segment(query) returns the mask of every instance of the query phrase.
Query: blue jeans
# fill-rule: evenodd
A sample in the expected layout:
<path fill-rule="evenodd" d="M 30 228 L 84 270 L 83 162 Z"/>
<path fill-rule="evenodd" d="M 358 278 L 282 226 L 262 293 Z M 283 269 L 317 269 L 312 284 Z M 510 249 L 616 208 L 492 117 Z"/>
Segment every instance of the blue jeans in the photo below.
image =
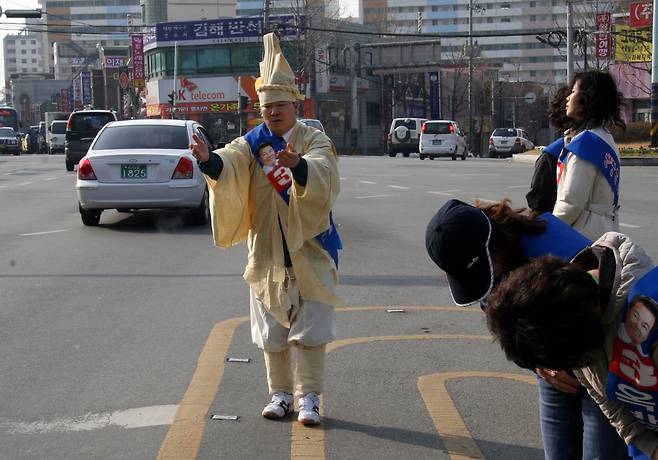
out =
<path fill-rule="evenodd" d="M 538 377 L 540 423 L 546 460 L 624 460 L 629 459 L 628 448 L 622 438 L 618 434 L 605 415 L 583 388 L 575 395 L 562 392 L 556 389 L 542 379 Z"/>

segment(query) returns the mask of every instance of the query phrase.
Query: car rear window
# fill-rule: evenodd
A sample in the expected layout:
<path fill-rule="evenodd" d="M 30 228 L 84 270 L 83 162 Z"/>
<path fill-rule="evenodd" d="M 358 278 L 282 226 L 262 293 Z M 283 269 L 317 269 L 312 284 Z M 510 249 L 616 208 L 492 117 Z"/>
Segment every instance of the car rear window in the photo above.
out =
<path fill-rule="evenodd" d="M 106 129 L 100 134 L 93 147 L 94 150 L 138 149 L 188 149 L 189 143 L 186 126 L 129 125 L 122 126 L 111 126 Z"/>
<path fill-rule="evenodd" d="M 91 132 L 96 133 L 104 126 L 108 123 L 115 120 L 112 114 L 106 113 L 77 113 L 72 115 L 71 126 L 71 131 L 78 132 Z"/>
<path fill-rule="evenodd" d="M 15 136 L 15 132 L 14 132 L 13 128 L 6 127 L 2 127 L 1 129 L 0 127 L 0 136 L 4 137 L 8 137 Z"/>
<path fill-rule="evenodd" d="M 495 129 L 492 135 L 494 136 L 505 137 L 516 137 L 518 132 L 514 129 L 510 128 L 497 128 L 499 129 Z"/>
<path fill-rule="evenodd" d="M 451 134 L 450 127 L 452 126 L 451 123 L 443 122 L 425 122 L 425 134 Z"/>
<path fill-rule="evenodd" d="M 67 122 L 61 122 L 59 123 L 53 123 L 51 132 L 54 134 L 64 134 L 66 131 Z"/>
<path fill-rule="evenodd" d="M 393 128 L 394 129 L 401 126 L 404 126 L 410 130 L 414 130 L 417 129 L 416 124 L 416 120 L 410 119 L 401 119 L 395 121 Z"/>

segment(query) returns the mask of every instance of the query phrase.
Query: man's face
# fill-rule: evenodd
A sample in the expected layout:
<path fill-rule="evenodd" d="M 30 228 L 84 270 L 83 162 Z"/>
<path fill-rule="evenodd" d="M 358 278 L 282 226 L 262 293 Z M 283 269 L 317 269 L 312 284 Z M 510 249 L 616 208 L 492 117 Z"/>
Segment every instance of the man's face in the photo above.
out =
<path fill-rule="evenodd" d="M 267 145 L 260 148 L 259 153 L 260 158 L 264 165 L 273 166 L 275 165 L 276 157 L 275 151 L 271 145 Z"/>
<path fill-rule="evenodd" d="M 656 319 L 652 313 L 643 303 L 638 301 L 632 305 L 628 313 L 625 323 L 626 330 L 633 344 L 638 345 L 645 341 L 654 327 Z"/>
<path fill-rule="evenodd" d="M 266 125 L 272 133 L 278 136 L 281 136 L 291 129 L 294 125 L 296 121 L 296 104 L 293 102 L 289 102 L 274 102 L 261 106 L 261 113 Z"/>

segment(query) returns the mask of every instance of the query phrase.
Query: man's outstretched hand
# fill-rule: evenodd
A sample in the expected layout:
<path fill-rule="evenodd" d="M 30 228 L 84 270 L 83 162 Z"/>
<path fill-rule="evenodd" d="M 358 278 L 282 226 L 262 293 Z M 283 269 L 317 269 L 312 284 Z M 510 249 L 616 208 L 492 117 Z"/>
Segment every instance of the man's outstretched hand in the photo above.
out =
<path fill-rule="evenodd" d="M 193 143 L 188 146 L 192 152 L 192 154 L 199 162 L 203 163 L 207 161 L 210 157 L 209 150 L 207 144 L 195 133 L 192 134 L 193 139 Z"/>

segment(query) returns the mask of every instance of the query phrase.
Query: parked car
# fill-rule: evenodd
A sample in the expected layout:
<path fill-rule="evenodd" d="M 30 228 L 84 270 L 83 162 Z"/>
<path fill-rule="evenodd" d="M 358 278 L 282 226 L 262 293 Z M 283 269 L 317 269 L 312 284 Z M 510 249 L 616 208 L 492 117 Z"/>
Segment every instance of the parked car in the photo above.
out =
<path fill-rule="evenodd" d="M 0 153 L 10 153 L 14 155 L 20 155 L 21 151 L 21 146 L 19 141 L 19 137 L 12 127 L 0 127 Z"/>
<path fill-rule="evenodd" d="M 435 157 L 446 156 L 450 156 L 454 161 L 459 155 L 464 161 L 468 153 L 467 144 L 463 133 L 455 121 L 449 120 L 429 120 L 422 124 L 419 145 L 420 150 L 419 155 L 421 160 L 428 158 L 432 161 Z"/>
<path fill-rule="evenodd" d="M 517 128 L 497 128 L 491 134 L 489 142 L 489 157 L 510 157 L 516 153 L 521 153 L 534 148 L 534 143 L 530 140 L 528 135 L 523 129 Z"/>
<path fill-rule="evenodd" d="M 392 120 L 387 139 L 387 148 L 389 156 L 394 157 L 398 153 L 402 153 L 404 157 L 408 157 L 413 152 L 419 152 L 419 142 L 421 126 L 428 119 L 420 118 L 396 118 Z"/>
<path fill-rule="evenodd" d="M 98 225 L 102 211 L 106 209 L 116 209 L 122 213 L 142 209 L 189 209 L 191 220 L 201 226 L 209 222 L 210 215 L 206 182 L 189 148 L 193 133 L 197 133 L 211 148 L 215 148 L 204 128 L 196 122 L 189 120 L 128 120 L 116 122 L 111 122 L 101 129 L 84 157 L 79 161 L 76 188 L 82 222 L 89 226 Z"/>
<path fill-rule="evenodd" d="M 99 131 L 108 123 L 117 120 L 116 114 L 108 110 L 84 110 L 73 112 L 69 117 L 66 127 L 64 151 L 65 153 L 65 162 L 67 171 L 73 171 L 74 167 L 87 152 L 92 142 Z"/>
<path fill-rule="evenodd" d="M 298 121 L 306 125 L 317 129 L 323 132 L 325 132 L 325 130 L 322 124 L 319 120 L 315 119 L 298 119 Z"/>
<path fill-rule="evenodd" d="M 57 120 L 52 122 L 49 128 L 48 133 L 48 154 L 65 153 L 65 140 L 67 124 L 67 120 Z"/>

